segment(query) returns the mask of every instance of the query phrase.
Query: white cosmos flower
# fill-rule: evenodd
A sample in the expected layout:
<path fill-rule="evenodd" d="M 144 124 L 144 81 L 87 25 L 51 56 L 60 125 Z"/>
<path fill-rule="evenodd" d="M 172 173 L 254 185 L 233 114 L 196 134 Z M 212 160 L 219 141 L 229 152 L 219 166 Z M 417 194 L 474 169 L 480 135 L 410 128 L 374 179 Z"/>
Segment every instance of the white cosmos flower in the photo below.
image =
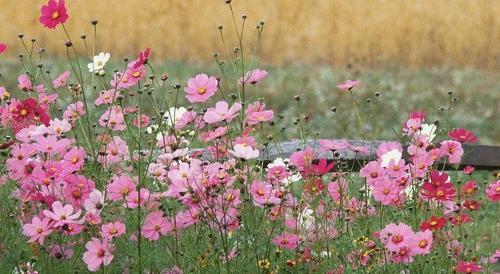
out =
<path fill-rule="evenodd" d="M 187 109 L 183 107 L 175 108 L 176 107 L 171 107 L 163 116 L 166 121 L 168 125 L 173 126 L 177 123 L 187 111 Z"/>
<path fill-rule="evenodd" d="M 387 168 L 391 160 L 395 160 L 393 161 L 397 164 L 401 158 L 402 156 L 402 152 L 397 149 L 393 149 L 385 153 L 381 158 L 381 167 Z"/>
<path fill-rule="evenodd" d="M 427 140 L 428 142 L 432 142 L 432 141 L 435 137 L 436 136 L 435 131 L 436 133 L 437 126 L 433 124 L 422 124 L 421 134 L 425 135 L 427 136 Z"/>
<path fill-rule="evenodd" d="M 95 56 L 93 58 L 93 62 L 88 64 L 88 68 L 89 72 L 98 72 L 103 69 L 105 65 L 108 61 L 110 58 L 110 53 L 106 53 L 102 52 Z"/>

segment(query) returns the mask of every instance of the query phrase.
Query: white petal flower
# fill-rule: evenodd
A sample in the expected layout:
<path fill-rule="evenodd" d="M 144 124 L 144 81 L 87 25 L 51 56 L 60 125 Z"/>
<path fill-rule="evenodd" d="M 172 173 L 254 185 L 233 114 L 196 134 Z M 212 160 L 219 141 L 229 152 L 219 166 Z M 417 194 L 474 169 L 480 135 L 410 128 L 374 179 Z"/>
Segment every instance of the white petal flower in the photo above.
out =
<path fill-rule="evenodd" d="M 421 134 L 425 135 L 427 136 L 427 140 L 428 142 L 432 142 L 432 141 L 435 137 L 436 136 L 435 131 L 436 133 L 437 126 L 433 124 L 422 124 Z"/>
<path fill-rule="evenodd" d="M 381 167 L 387 168 L 391 160 L 394 160 L 395 163 L 398 163 L 402 156 L 402 152 L 397 149 L 393 149 L 385 153 L 381 158 L 381 164 L 380 162 Z"/>
<path fill-rule="evenodd" d="M 98 72 L 103 69 L 105 65 L 108 61 L 110 58 L 110 53 L 106 53 L 102 52 L 95 56 L 93 58 L 93 62 L 88 64 L 88 68 L 89 72 Z"/>

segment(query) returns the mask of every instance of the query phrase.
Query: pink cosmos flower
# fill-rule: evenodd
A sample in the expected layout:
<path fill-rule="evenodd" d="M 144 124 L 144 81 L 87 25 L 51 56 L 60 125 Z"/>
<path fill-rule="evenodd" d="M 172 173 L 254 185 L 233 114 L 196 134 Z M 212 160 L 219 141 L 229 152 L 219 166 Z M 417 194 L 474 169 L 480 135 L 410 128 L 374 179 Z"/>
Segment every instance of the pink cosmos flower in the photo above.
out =
<path fill-rule="evenodd" d="M 54 226 L 55 227 L 59 227 L 65 224 L 67 224 L 77 222 L 77 219 L 80 217 L 81 211 L 79 208 L 74 214 L 73 211 L 74 210 L 72 206 L 68 204 L 64 206 L 62 204 L 60 201 L 55 201 L 52 205 L 52 211 L 48 210 L 44 210 L 43 212 L 45 216 L 55 221 Z"/>
<path fill-rule="evenodd" d="M 321 151 L 329 152 L 332 151 L 336 151 L 349 148 L 351 146 L 350 145 L 347 141 L 343 140 L 336 140 L 320 139 L 319 142 L 320 147 Z"/>
<path fill-rule="evenodd" d="M 491 182 L 487 187 L 485 191 L 486 191 L 486 195 L 489 200 L 493 202 L 497 202 L 500 201 L 500 180 L 496 180 L 498 181 Z"/>
<path fill-rule="evenodd" d="M 457 128 L 459 129 L 454 129 L 448 133 L 448 137 L 449 137 L 454 140 L 457 141 L 464 143 L 473 143 L 477 142 L 478 139 L 472 131 L 462 128 Z"/>
<path fill-rule="evenodd" d="M 52 83 L 54 87 L 54 88 L 58 89 L 56 88 L 62 87 L 66 85 L 68 80 L 70 76 L 70 72 L 68 71 L 66 71 L 64 72 L 53 80 Z"/>
<path fill-rule="evenodd" d="M 148 60 L 151 52 L 151 48 L 146 48 L 146 49 L 140 52 L 139 53 L 137 58 L 133 63 L 132 67 L 135 68 L 137 68 L 147 63 Z"/>
<path fill-rule="evenodd" d="M 101 229 L 102 234 L 105 239 L 111 239 L 114 237 L 118 237 L 124 233 L 125 233 L 126 227 L 124 223 L 117 221 L 119 222 L 110 223 L 103 225 Z"/>
<path fill-rule="evenodd" d="M 121 95 L 119 91 L 115 89 L 107 89 L 109 90 L 104 90 L 100 92 L 99 96 L 96 100 L 94 105 L 99 106 L 105 104 L 110 104 L 117 100 Z"/>
<path fill-rule="evenodd" d="M 247 160 L 257 158 L 260 154 L 258 149 L 255 149 L 250 146 L 243 144 L 238 144 L 234 145 L 233 150 L 229 150 L 229 151 L 233 156 L 237 158 L 241 158 Z"/>
<path fill-rule="evenodd" d="M 99 269 L 101 265 L 105 266 L 110 264 L 113 258 L 114 245 L 110 242 L 106 240 L 102 241 L 98 239 L 93 237 L 90 241 L 86 243 L 85 248 L 86 246 L 86 251 L 83 255 L 83 259 L 86 264 L 89 271 L 95 272 Z"/>
<path fill-rule="evenodd" d="M 151 241 L 155 241 L 159 239 L 161 235 L 165 235 L 173 230 L 173 225 L 168 219 L 164 217 L 162 211 L 154 211 L 147 215 L 144 221 L 144 225 L 142 226 L 141 233 L 143 236 Z"/>
<path fill-rule="evenodd" d="M 346 91 L 351 90 L 359 85 L 359 81 L 357 80 L 347 80 L 347 81 L 336 86 L 340 89 Z"/>
<path fill-rule="evenodd" d="M 33 85 L 29 77 L 25 74 L 21 74 L 18 78 L 18 87 L 24 91 L 32 91 L 33 89 Z"/>
<path fill-rule="evenodd" d="M 53 230 L 52 228 L 51 221 L 49 218 L 45 218 L 42 220 L 37 216 L 35 216 L 30 223 L 23 225 L 23 234 L 26 236 L 30 237 L 30 238 L 28 242 L 33 242 L 38 241 L 39 244 L 43 245 L 45 237 L 49 235 Z"/>
<path fill-rule="evenodd" d="M 73 249 L 72 251 L 71 247 L 67 247 L 56 244 L 54 245 L 52 245 L 49 250 L 50 250 L 49 255 L 57 259 L 70 259 L 73 255 Z"/>
<path fill-rule="evenodd" d="M 63 114 L 63 118 L 73 123 L 79 118 L 85 114 L 86 112 L 84 107 L 84 103 L 80 101 L 68 105 L 66 110 Z"/>
<path fill-rule="evenodd" d="M 54 0 L 49 0 L 47 4 L 41 7 L 41 13 L 39 21 L 43 26 L 47 28 L 54 29 L 57 25 L 62 24 L 69 18 L 69 16 L 66 10 L 65 4 L 64 0 L 60 0 L 57 2 Z"/>
<path fill-rule="evenodd" d="M 347 182 L 345 178 L 341 178 L 338 180 L 330 183 L 327 188 L 330 195 L 335 202 L 340 202 L 341 198 L 347 196 L 348 187 Z"/>
<path fill-rule="evenodd" d="M 209 98 L 213 96 L 217 90 L 218 85 L 218 81 L 215 77 L 204 74 L 199 74 L 194 77 L 188 80 L 188 85 L 184 90 L 186 93 L 186 97 L 188 101 L 192 103 L 201 102 L 206 102 Z"/>
<path fill-rule="evenodd" d="M 84 207 L 87 212 L 94 214 L 100 214 L 101 210 L 103 209 L 104 203 L 104 196 L 99 190 L 95 189 L 89 193 L 88 197 L 84 202 Z"/>
<path fill-rule="evenodd" d="M 248 71 L 243 80 L 243 77 L 240 77 L 239 82 L 241 84 L 245 83 L 249 83 L 254 85 L 263 80 L 267 77 L 268 73 L 264 70 L 254 69 L 255 70 Z"/>
<path fill-rule="evenodd" d="M 100 126 L 109 128 L 114 131 L 123 131 L 126 129 L 126 125 L 124 120 L 124 116 L 122 110 L 120 106 L 114 105 L 103 113 L 100 118 L 99 120 L 99 124 Z"/>
<path fill-rule="evenodd" d="M 240 111 L 242 107 L 241 104 L 237 103 L 233 104 L 234 105 L 229 108 L 228 103 L 224 101 L 220 101 L 216 103 L 215 108 L 209 108 L 205 114 L 204 113 L 203 120 L 206 122 L 210 124 L 217 123 L 223 121 L 230 122 L 236 117 L 238 112 Z"/>
<path fill-rule="evenodd" d="M 149 116 L 145 115 L 146 114 L 141 114 L 140 119 L 140 124 L 139 121 L 139 117 L 135 117 L 133 121 L 133 125 L 137 127 L 140 125 L 141 128 L 146 128 L 149 124 L 150 119 Z"/>
<path fill-rule="evenodd" d="M 143 207 L 146 202 L 150 199 L 150 191 L 144 188 L 140 188 L 139 192 L 135 190 L 129 193 L 129 195 L 125 197 L 125 201 L 124 206 L 131 209 L 137 208 L 139 206 Z"/>
<path fill-rule="evenodd" d="M 272 121 L 274 114 L 273 110 L 265 110 L 261 111 L 256 111 L 251 113 L 246 116 L 248 125 L 254 125 L 265 122 Z"/>
<path fill-rule="evenodd" d="M 385 177 L 374 181 L 373 184 L 373 196 L 376 201 L 380 202 L 384 205 L 389 205 L 400 195 L 400 191 L 396 184 L 387 177 Z"/>
<path fill-rule="evenodd" d="M 313 149 L 311 147 L 307 147 L 303 150 L 292 153 L 290 157 L 290 163 L 296 167 L 300 170 L 302 170 L 312 165 L 312 161 L 314 160 L 316 156 Z"/>
<path fill-rule="evenodd" d="M 285 248 L 290 250 L 294 250 L 298 245 L 299 239 L 298 235 L 292 233 L 286 232 L 282 233 L 284 234 L 278 235 L 271 241 L 275 244 L 282 248 Z"/>
<path fill-rule="evenodd" d="M 0 41 L 0 54 L 4 52 L 5 52 L 8 47 L 5 43 L 1 43 Z"/>
<path fill-rule="evenodd" d="M 281 203 L 281 199 L 277 196 L 277 191 L 274 190 L 272 185 L 270 184 L 258 181 L 254 181 L 250 186 L 250 193 L 252 196 L 253 202 L 255 206 L 261 207 L 265 205 L 277 205 Z"/>
<path fill-rule="evenodd" d="M 407 246 L 410 243 L 414 236 L 414 233 L 411 228 L 407 225 L 403 223 L 398 224 L 390 223 L 385 228 L 380 231 L 380 239 L 385 245 L 389 251 L 395 252 L 399 252 L 401 247 Z"/>
<path fill-rule="evenodd" d="M 460 142 L 456 141 L 449 140 L 441 142 L 440 151 L 441 149 L 442 154 L 448 156 L 448 162 L 452 164 L 456 164 L 460 163 L 464 151 Z"/>
<path fill-rule="evenodd" d="M 362 168 L 360 170 L 360 175 L 365 178 L 366 178 L 367 184 L 372 185 L 374 181 L 378 179 L 383 177 L 385 173 L 385 170 L 379 165 L 381 164 L 376 161 L 371 161 L 366 165 Z"/>
<path fill-rule="evenodd" d="M 420 231 L 415 233 L 413 238 L 412 241 L 412 248 L 415 254 L 425 255 L 430 253 L 433 241 L 433 234 L 431 230 L 426 230 L 424 231 Z"/>

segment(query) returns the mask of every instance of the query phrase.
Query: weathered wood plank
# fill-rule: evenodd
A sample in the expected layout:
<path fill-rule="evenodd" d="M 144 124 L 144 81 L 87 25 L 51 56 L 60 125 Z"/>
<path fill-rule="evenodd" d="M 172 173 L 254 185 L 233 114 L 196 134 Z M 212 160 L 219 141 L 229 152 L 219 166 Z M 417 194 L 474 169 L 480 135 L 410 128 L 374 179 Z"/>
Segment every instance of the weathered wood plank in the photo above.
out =
<path fill-rule="evenodd" d="M 347 163 L 352 170 L 359 170 L 363 163 L 376 159 L 376 148 L 385 141 L 375 141 L 345 140 L 355 146 L 366 146 L 371 148 L 369 154 L 358 153 L 348 150 L 339 150 L 335 156 L 330 152 L 319 152 L 319 144 L 317 140 L 309 140 L 304 143 L 297 141 L 282 142 L 277 144 L 270 144 L 266 150 L 263 150 L 259 159 L 263 161 L 270 162 L 277 158 L 288 158 L 294 152 L 308 146 L 314 148 L 318 151 L 318 159 L 338 160 Z M 462 168 L 468 165 L 473 166 L 478 170 L 491 170 L 500 169 L 500 146 L 469 144 L 463 144 L 464 153 L 460 167 Z M 449 170 L 453 166 L 446 165 L 445 168 Z M 404 160 L 408 160 L 408 155 L 406 155 Z"/>

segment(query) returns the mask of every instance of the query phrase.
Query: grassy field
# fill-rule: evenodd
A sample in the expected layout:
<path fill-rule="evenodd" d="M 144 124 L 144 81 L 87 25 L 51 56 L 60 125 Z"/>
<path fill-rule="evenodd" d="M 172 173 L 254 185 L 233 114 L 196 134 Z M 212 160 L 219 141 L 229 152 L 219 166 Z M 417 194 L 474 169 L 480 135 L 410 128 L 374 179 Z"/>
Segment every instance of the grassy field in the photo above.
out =
<path fill-rule="evenodd" d="M 276 126 L 276 130 L 283 130 L 283 138 L 297 137 L 297 132 L 292 122 L 297 118 L 298 108 L 297 102 L 293 99 L 296 94 L 301 96 L 300 109 L 311 116 L 305 128 L 313 138 L 318 132 L 322 137 L 343 138 L 360 138 L 358 122 L 352 110 L 352 97 L 336 88 L 337 84 L 348 79 L 359 79 L 362 85 L 354 92 L 368 136 L 378 139 L 395 139 L 394 130 L 399 131 L 401 123 L 412 110 L 422 109 L 427 111 L 430 123 L 440 117 L 443 131 L 455 127 L 464 127 L 474 131 L 482 144 L 500 144 L 500 124 L 493 122 L 499 114 L 500 95 L 500 72 L 496 71 L 491 72 L 471 69 L 396 69 L 378 70 L 349 68 L 343 69 L 334 69 L 327 66 L 292 65 L 284 67 L 265 67 L 270 73 L 269 77 L 255 88 L 251 88 L 249 96 L 254 99 L 265 98 L 268 105 L 274 109 L 283 117 Z M 168 62 L 164 64 L 156 64 L 158 74 L 167 73 L 170 77 L 169 81 L 172 86 L 178 83 L 184 86 L 188 78 L 201 72 L 217 75 L 221 74 L 215 66 L 206 66 L 176 62 Z M 16 77 L 4 77 L 0 83 L 12 91 L 17 88 Z M 5 75 L 15 75 L 21 71 L 19 66 L 12 64 L 4 66 Z M 66 68 L 55 62 L 54 71 L 59 72 Z M 332 107 L 336 107 L 336 113 L 331 111 Z M 375 97 L 376 93 L 380 93 L 380 97 Z M 452 104 L 449 112 L 450 100 Z"/>
<path fill-rule="evenodd" d="M 439 65 L 453 65 L 457 67 L 498 68 L 500 59 L 500 2 L 495 0 L 417 1 L 383 0 L 359 0 L 349 1 L 337 0 L 299 1 L 277 0 L 255 0 L 249 1 L 233 0 L 234 12 L 239 22 L 241 14 L 248 15 L 246 31 L 249 45 L 255 45 L 254 25 L 261 20 L 266 21 L 264 35 L 258 55 L 269 63 L 282 64 L 298 60 L 325 63 L 341 66 L 349 63 L 377 67 L 390 63 L 402 64 L 408 67 L 427 67 Z M 98 36 L 99 50 L 112 52 L 116 56 L 127 55 L 140 48 L 154 47 L 155 58 L 193 60 L 208 60 L 214 51 L 220 51 L 223 47 L 216 27 L 223 24 L 227 41 L 232 41 L 232 23 L 229 9 L 223 0 L 194 0 L 190 1 L 168 0 L 133 1 L 129 0 L 89 0 L 85 1 L 66 1 L 71 18 L 67 24 L 75 40 L 83 33 L 92 34 L 90 20 L 99 19 Z M 9 23 L 0 28 L 0 40 L 7 42 L 16 40 L 17 33 L 25 33 L 28 38 L 37 37 L 51 53 L 65 54 L 63 43 L 65 39 L 62 31 L 44 31 L 37 19 L 39 6 L 46 0 L 26 1 L 0 0 L 0 21 Z M 232 49 L 236 44 L 226 43 L 226 49 Z"/>

